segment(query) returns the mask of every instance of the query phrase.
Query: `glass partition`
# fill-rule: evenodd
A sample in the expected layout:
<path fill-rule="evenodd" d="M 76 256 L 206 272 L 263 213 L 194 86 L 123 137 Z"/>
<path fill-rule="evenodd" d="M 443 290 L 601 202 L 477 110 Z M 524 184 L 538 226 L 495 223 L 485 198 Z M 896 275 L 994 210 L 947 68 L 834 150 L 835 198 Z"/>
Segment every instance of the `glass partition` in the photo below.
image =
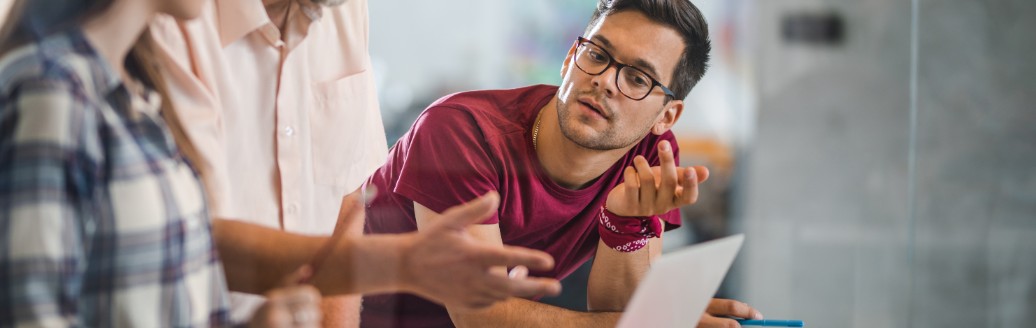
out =
<path fill-rule="evenodd" d="M 1029 58 L 1036 49 L 1035 2 L 1018 0 L 988 2 L 924 0 L 835 1 L 831 0 L 729 1 L 695 1 L 709 20 L 713 43 L 711 69 L 686 100 L 686 111 L 675 128 L 684 165 L 707 165 L 714 173 L 697 204 L 684 209 L 684 228 L 666 234 L 667 249 L 740 232 L 747 234 L 746 244 L 719 294 L 747 302 L 772 318 L 800 319 L 816 327 L 1025 327 L 1036 319 L 1036 165 L 1035 63 Z M 390 143 L 408 128 L 416 114 L 437 97 L 460 90 L 513 87 L 536 83 L 556 84 L 565 52 L 584 27 L 596 1 L 482 1 L 475 3 L 453 0 L 425 4 L 405 1 L 371 2 L 372 48 Z M 585 309 L 585 268 L 566 280 L 566 296 L 547 301 L 574 309 Z"/>

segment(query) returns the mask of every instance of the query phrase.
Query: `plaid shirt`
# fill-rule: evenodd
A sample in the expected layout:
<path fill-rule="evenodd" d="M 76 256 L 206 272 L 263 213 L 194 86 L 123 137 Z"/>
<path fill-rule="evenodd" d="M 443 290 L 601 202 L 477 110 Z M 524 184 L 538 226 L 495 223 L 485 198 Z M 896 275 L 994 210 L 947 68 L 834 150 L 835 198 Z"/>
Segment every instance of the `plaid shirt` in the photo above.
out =
<path fill-rule="evenodd" d="M 0 59 L 0 326 L 175 327 L 228 326 L 227 288 L 215 247 L 200 184 L 192 169 L 184 162 L 159 114 L 160 97 L 152 91 L 133 96 L 106 62 L 91 47 L 79 31 L 50 35 L 40 42 L 16 49 Z"/>

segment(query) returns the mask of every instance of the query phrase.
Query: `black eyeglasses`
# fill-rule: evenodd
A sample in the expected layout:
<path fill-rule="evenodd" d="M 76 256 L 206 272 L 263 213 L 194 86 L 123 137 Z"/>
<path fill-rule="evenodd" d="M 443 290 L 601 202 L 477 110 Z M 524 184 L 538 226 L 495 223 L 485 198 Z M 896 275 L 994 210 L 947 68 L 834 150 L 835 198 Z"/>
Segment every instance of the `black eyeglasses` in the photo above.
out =
<path fill-rule="evenodd" d="M 659 86 L 666 96 L 676 98 L 672 91 L 645 72 L 635 67 L 618 62 L 605 50 L 591 41 L 579 36 L 575 60 L 576 67 L 585 73 L 595 76 L 604 73 L 610 67 L 614 65 L 617 69 L 615 82 L 620 93 L 633 100 L 642 100 L 649 95 L 655 86 Z"/>

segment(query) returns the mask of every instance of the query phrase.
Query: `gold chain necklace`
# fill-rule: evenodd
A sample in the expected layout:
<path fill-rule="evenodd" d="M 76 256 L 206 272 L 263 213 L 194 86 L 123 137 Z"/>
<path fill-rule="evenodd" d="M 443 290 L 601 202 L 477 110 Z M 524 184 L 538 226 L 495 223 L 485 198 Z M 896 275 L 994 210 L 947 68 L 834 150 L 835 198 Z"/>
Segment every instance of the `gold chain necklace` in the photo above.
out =
<path fill-rule="evenodd" d="M 540 129 L 542 113 L 542 109 L 537 115 L 532 135 L 532 139 L 534 148 L 534 150 L 538 150 L 538 134 Z"/>

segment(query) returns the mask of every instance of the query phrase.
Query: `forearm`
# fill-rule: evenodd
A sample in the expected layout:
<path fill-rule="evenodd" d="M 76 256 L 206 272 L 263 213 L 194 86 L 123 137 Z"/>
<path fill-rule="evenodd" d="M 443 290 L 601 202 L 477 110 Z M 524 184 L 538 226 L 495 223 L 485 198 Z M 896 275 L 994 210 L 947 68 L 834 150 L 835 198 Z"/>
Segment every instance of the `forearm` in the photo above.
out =
<path fill-rule="evenodd" d="M 590 311 L 623 311 L 633 294 L 640 281 L 648 271 L 651 261 L 661 253 L 661 238 L 652 238 L 645 247 L 633 252 L 619 252 L 609 247 L 603 242 L 599 241 L 595 258 L 591 270 L 588 281 L 587 304 Z"/>
<path fill-rule="evenodd" d="M 225 219 L 213 219 L 213 235 L 224 269 L 229 290 L 257 294 L 261 294 L 277 286 L 283 278 L 304 264 L 314 255 L 321 242 L 327 238 L 298 235 L 245 222 Z"/>
<path fill-rule="evenodd" d="M 402 234 L 368 235 L 360 237 L 348 237 L 343 239 L 324 263 L 312 280 L 313 284 L 319 288 L 322 293 L 333 295 L 348 294 L 362 294 L 392 292 L 410 292 L 412 287 L 405 283 L 402 264 L 405 256 L 413 243 L 414 233 Z"/>
<path fill-rule="evenodd" d="M 359 326 L 360 295 L 349 295 L 345 296 L 324 297 L 321 301 L 320 308 L 323 315 L 321 327 L 342 327 L 351 328 Z"/>
<path fill-rule="evenodd" d="M 506 301 L 502 302 L 483 310 L 464 312 L 450 310 L 450 317 L 458 328 L 476 327 L 491 327 L 498 328 L 521 327 L 612 327 L 616 325 L 622 313 L 616 312 L 580 312 L 519 298 L 511 298 Z"/>
<path fill-rule="evenodd" d="M 278 286 L 286 276 L 302 266 L 310 263 L 329 238 L 299 235 L 244 222 L 216 218 L 213 223 L 213 233 L 224 268 L 229 289 L 236 291 L 259 294 Z M 410 234 L 342 238 L 322 263 L 310 281 L 315 286 L 325 295 L 336 295 L 392 291 L 402 289 L 398 272 L 404 247 L 410 243 Z M 365 268 L 360 271 L 353 268 Z"/>

